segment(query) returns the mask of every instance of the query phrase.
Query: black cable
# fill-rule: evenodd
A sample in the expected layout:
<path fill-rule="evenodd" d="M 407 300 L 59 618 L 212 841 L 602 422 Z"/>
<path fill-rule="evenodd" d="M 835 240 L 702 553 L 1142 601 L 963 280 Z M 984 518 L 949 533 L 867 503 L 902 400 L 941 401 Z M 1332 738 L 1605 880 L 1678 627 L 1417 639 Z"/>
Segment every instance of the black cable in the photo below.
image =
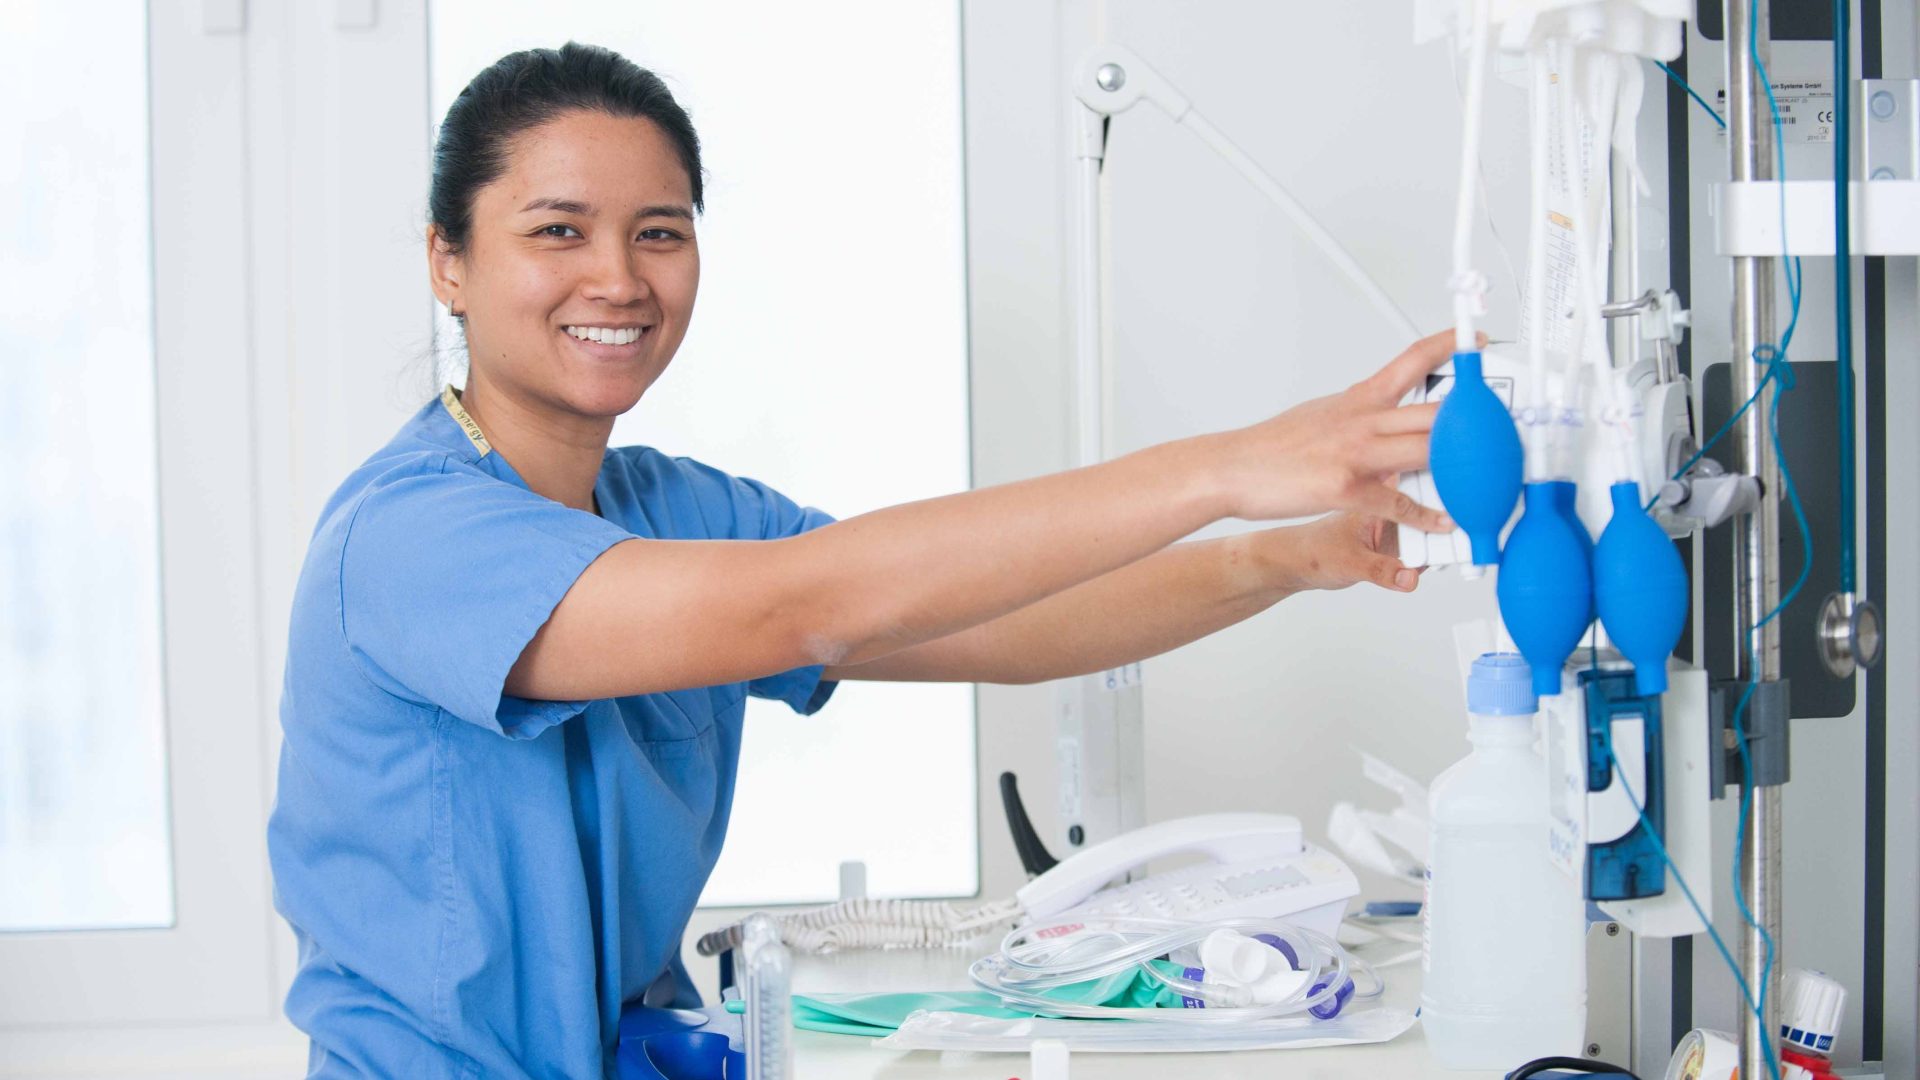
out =
<path fill-rule="evenodd" d="M 1634 1080 L 1640 1079 L 1627 1068 L 1597 1060 L 1559 1056 L 1536 1059 L 1506 1074 L 1506 1080 L 1525 1080 L 1547 1070 L 1568 1070 L 1586 1074 L 1604 1073 L 1621 1075 Z"/>

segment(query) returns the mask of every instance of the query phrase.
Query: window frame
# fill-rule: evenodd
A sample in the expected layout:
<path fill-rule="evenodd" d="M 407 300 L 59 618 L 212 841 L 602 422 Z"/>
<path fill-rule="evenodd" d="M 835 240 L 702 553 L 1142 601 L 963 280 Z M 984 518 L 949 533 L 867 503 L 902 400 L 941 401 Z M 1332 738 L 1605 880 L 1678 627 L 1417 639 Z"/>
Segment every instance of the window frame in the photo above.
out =
<path fill-rule="evenodd" d="M 267 798 L 263 762 L 261 616 L 257 602 L 258 550 L 248 320 L 236 317 L 246 298 L 248 255 L 243 202 L 246 115 L 243 37 L 202 31 L 197 4 L 157 2 L 148 11 L 149 117 L 163 699 L 175 922 L 164 928 L 12 932 L 0 936 L 0 968 L 30 977 L 0 981 L 0 1030 L 82 1021 L 130 1023 L 255 1017 L 272 998 L 270 908 L 261 835 Z"/>

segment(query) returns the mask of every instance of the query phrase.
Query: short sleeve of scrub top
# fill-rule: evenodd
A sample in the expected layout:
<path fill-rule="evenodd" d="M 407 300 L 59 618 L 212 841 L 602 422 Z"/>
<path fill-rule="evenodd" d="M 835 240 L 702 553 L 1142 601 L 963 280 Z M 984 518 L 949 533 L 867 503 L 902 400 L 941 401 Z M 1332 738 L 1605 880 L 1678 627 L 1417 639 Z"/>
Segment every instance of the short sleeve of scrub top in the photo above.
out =
<path fill-rule="evenodd" d="M 506 673 L 585 568 L 613 545 L 631 538 L 777 540 L 832 522 L 762 484 L 642 447 L 609 450 L 595 486 L 598 517 L 533 494 L 449 396 L 428 406 L 346 481 L 324 509 L 296 589 L 281 712 L 284 738 L 278 795 L 268 833 L 277 904 L 299 938 L 300 962 L 287 1002 L 288 1016 L 311 1036 L 310 1076 L 606 1076 L 624 1004 L 697 1004 L 678 955 L 680 937 L 725 838 L 748 695 L 777 699 L 804 713 L 820 709 L 833 690 L 816 665 L 745 682 L 600 701 L 534 701 L 502 694 Z"/>

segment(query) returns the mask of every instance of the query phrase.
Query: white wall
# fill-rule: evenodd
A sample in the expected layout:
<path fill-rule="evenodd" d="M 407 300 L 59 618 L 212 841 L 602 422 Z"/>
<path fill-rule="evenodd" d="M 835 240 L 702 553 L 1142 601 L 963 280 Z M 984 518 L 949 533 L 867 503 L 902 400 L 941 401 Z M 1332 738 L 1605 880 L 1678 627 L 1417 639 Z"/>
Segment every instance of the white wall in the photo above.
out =
<path fill-rule="evenodd" d="M 1066 70 L 1096 36 L 1136 51 L 1318 215 L 1424 329 L 1445 326 L 1448 245 L 1460 123 L 1445 46 L 1410 44 L 1411 4 L 1358 5 L 1082 0 L 1052 6 L 970 0 L 969 24 L 1017 31 L 968 36 L 973 282 L 1027 289 L 1015 311 L 975 300 L 976 445 L 1006 455 L 1012 470 L 975 469 L 982 483 L 1064 461 L 1070 402 L 1050 397 L 1050 417 L 994 388 L 1006 379 L 1036 389 L 1034 370 L 999 366 L 985 342 L 1038 358 L 1061 380 L 1069 363 L 1062 253 L 1068 237 L 1053 225 L 1026 251 L 989 231 L 997 217 L 1064 205 Z M 1363 377 L 1402 345 L 1278 214 L 1194 137 L 1148 106 L 1114 117 L 1107 159 L 1114 440 L 1118 451 L 1260 418 Z M 1365 588 L 1302 598 L 1145 665 L 1149 820 L 1227 808 L 1295 812 L 1318 837 L 1334 800 L 1367 794 L 1351 746 L 1367 749 L 1426 779 L 1466 751 L 1450 626 L 1494 611 L 1490 582 L 1468 583 L 1447 573 L 1405 598 Z M 1789 802 L 1789 923 L 1806 964 L 1859 940 L 1860 732 L 1856 721 L 1801 724 Z M 1016 766 L 1042 835 L 1056 832 L 1048 700 L 1030 692 L 987 692 L 982 697 L 982 781 Z M 1517 260 L 1524 257 L 1526 101 L 1517 88 L 1491 83 L 1484 169 L 1495 217 Z M 1889 646 L 1889 877 L 1914 880 L 1911 665 Z M 1898 886 L 1889 892 L 1887 1037 L 1890 1060 L 1911 1062 L 1919 968 L 1912 961 L 1916 919 Z M 1508 267 L 1482 224 L 1475 261 L 1493 280 L 1487 326 L 1496 339 L 1515 335 L 1518 305 Z M 986 894 L 1019 875 L 1002 823 L 983 822 Z M 1893 333 L 1888 390 L 1895 418 L 1914 407 L 1908 334 Z M 1889 4 L 1890 77 L 1911 74 L 1911 5 Z M 1904 611 L 1919 601 L 1906 557 L 1889 558 L 1893 643 Z M 1909 476 L 1889 476 L 1893 536 L 1911 552 Z M 1889 275 L 1892 313 L 1911 319 L 1912 271 L 1897 261 Z M 981 182 L 1017 161 L 1030 161 L 1027 186 L 1007 189 Z M 1033 96 L 1016 127 L 992 128 L 1020 86 Z M 1890 427 L 1888 462 L 1910 460 L 1911 431 Z M 1695 977 L 1711 980 L 1719 963 L 1704 940 L 1694 947 Z M 1646 127 L 1661 132 L 1662 89 L 1650 85 Z M 1845 846 L 1845 859 L 1821 853 L 1822 832 Z M 1858 971 L 1857 949 L 1834 963 Z M 1036 52 L 1042 39 L 1060 50 L 1049 60 Z"/>
<path fill-rule="evenodd" d="M 1411 11 L 1247 2 L 1175 5 L 1139 0 L 1042 5 L 976 0 L 968 4 L 969 207 L 974 313 L 976 479 L 983 484 L 1066 463 L 1069 407 L 1064 166 L 1067 69 L 1099 34 L 1138 53 L 1317 214 L 1423 328 L 1447 324 L 1448 246 L 1460 116 L 1444 47 L 1410 45 Z M 1255 421 L 1363 378 L 1406 344 L 1313 252 L 1282 215 L 1199 140 L 1147 105 L 1113 118 L 1107 168 L 1116 451 Z M 1435 576 L 1410 598 L 1370 589 L 1297 597 L 1265 615 L 1145 665 L 1149 818 L 1248 808 L 1295 813 L 1319 836 L 1332 803 L 1359 785 L 1358 746 L 1429 777 L 1465 751 L 1450 626 L 1492 611 L 1491 585 Z M 1043 837 L 1056 834 L 1050 697 L 1034 691 L 986 691 L 982 697 L 982 783 L 1014 766 Z M 1516 89 L 1494 86 L 1486 170 L 1504 235 L 1518 239 L 1525 202 L 1524 139 L 1525 99 Z M 1493 280 L 1491 332 L 1509 337 L 1518 326 L 1512 280 L 1483 225 L 1479 263 Z M 988 896 L 1018 875 L 1003 821 L 982 822 Z M 1015 244 L 1008 220 L 1034 229 Z M 998 180 L 1023 167 L 1023 183 Z"/>

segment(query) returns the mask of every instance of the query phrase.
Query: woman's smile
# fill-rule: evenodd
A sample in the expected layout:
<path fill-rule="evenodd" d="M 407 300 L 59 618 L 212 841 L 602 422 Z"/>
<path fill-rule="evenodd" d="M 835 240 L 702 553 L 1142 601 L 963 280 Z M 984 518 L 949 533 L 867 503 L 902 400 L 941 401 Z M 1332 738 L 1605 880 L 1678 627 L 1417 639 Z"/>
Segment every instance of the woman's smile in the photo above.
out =
<path fill-rule="evenodd" d="M 599 360 L 625 360 L 637 358 L 648 343 L 653 326 L 649 324 L 569 324 L 561 329 L 570 346 L 583 355 Z"/>

